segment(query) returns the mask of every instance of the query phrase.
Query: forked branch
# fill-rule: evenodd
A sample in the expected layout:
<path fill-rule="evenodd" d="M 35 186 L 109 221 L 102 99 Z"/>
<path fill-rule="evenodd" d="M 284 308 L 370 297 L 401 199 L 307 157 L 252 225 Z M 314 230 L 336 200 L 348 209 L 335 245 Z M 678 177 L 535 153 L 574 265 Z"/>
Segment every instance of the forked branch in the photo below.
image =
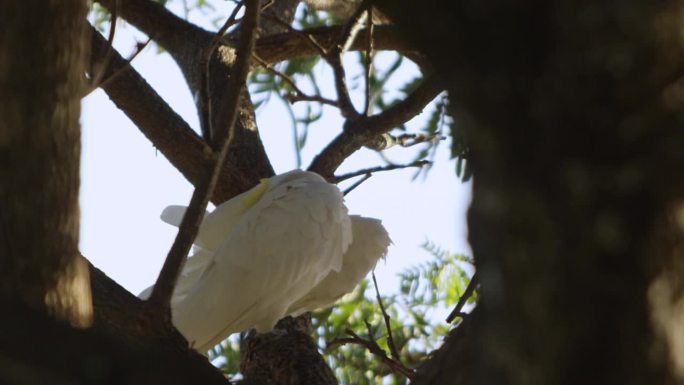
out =
<path fill-rule="evenodd" d="M 361 115 L 356 119 L 346 120 L 343 132 L 336 137 L 322 152 L 315 157 L 309 169 L 320 174 L 330 181 L 334 180 L 334 172 L 345 159 L 373 139 L 387 132 L 421 113 L 425 106 L 443 91 L 443 86 L 434 74 L 425 79 L 417 88 L 402 101 L 387 109 L 381 113 L 367 117 Z"/>

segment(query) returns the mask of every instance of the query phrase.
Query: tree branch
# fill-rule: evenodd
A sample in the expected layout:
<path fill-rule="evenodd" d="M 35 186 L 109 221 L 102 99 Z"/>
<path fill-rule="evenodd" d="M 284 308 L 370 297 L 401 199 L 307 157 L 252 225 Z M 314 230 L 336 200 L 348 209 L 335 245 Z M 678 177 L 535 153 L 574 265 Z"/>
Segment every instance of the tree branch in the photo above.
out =
<path fill-rule="evenodd" d="M 152 343 L 130 346 L 120 335 L 108 334 L 92 328 L 80 330 L 47 318 L 43 315 L 20 306 L 3 302 L 3 314 L 0 318 L 0 329 L 7 332 L 0 333 L 0 384 L 148 384 L 155 383 L 171 385 L 199 384 L 208 385 L 228 385 L 227 381 L 219 370 L 198 354 L 180 349 L 166 349 Z"/>
<path fill-rule="evenodd" d="M 102 75 L 107 78 L 120 71 L 119 75 L 103 86 L 104 90 L 112 100 L 133 122 L 141 131 L 162 153 L 193 185 L 197 185 L 212 165 L 212 150 L 189 126 L 149 85 L 115 50 Z M 250 188 L 258 182 L 258 177 L 253 176 L 248 168 L 238 167 L 234 160 L 229 159 L 223 170 L 221 179 L 213 193 L 212 202 L 220 203 Z M 104 64 L 105 54 L 109 48 L 105 39 L 94 29 L 90 27 L 92 48 L 91 68 L 97 68 Z"/>
<path fill-rule="evenodd" d="M 206 47 L 205 51 L 201 57 L 200 64 L 200 78 L 199 91 L 200 99 L 198 105 L 198 111 L 201 129 L 204 138 L 208 143 L 212 144 L 212 132 L 213 134 L 211 111 L 212 104 L 210 91 L 211 87 L 209 75 L 209 63 L 221 39 L 226 32 L 228 28 L 236 23 L 236 18 L 237 14 L 244 4 L 241 1 L 233 10 L 230 15 L 214 37 L 211 43 Z"/>
<path fill-rule="evenodd" d="M 446 319 L 446 323 L 450 323 L 457 317 L 462 317 L 463 313 L 461 312 L 467 301 L 472 295 L 478 283 L 477 270 L 471 278 L 469 283 L 465 291 L 459 300 L 455 307 Z"/>
<path fill-rule="evenodd" d="M 412 167 L 417 167 L 419 168 L 431 164 L 432 162 L 425 160 L 418 160 L 408 164 L 392 164 L 385 166 L 381 166 L 363 169 L 349 173 L 334 177 L 334 183 L 338 183 L 342 181 L 362 175 L 367 175 L 372 174 L 376 172 L 388 171 Z"/>
<path fill-rule="evenodd" d="M 347 338 L 337 338 L 327 344 L 326 351 L 332 350 L 337 346 L 348 344 L 355 344 L 363 346 L 372 354 L 377 357 L 392 370 L 410 379 L 414 377 L 416 373 L 414 370 L 407 367 L 397 360 L 388 356 L 386 352 L 382 349 L 372 337 L 365 339 L 359 336 L 348 328 L 345 332 L 351 336 Z"/>
<path fill-rule="evenodd" d="M 291 104 L 302 101 L 316 102 L 329 105 L 334 107 L 339 108 L 339 103 L 333 100 L 317 95 L 308 95 L 297 86 L 296 82 L 287 75 L 277 70 L 257 56 L 255 54 L 253 57 L 257 63 L 258 63 L 267 71 L 279 77 L 291 87 L 293 91 L 290 93 L 284 96 Z"/>
<path fill-rule="evenodd" d="M 385 307 L 382 300 L 374 271 L 372 271 L 372 278 L 374 286 L 376 293 L 376 297 L 377 301 L 382 313 L 386 329 L 388 334 L 387 338 L 387 342 L 392 358 L 400 363 L 400 356 L 393 337 L 391 326 L 391 322 L 390 317 L 386 311 Z"/>
<path fill-rule="evenodd" d="M 320 55 L 319 49 L 301 37 L 303 33 L 309 36 L 317 42 L 325 51 L 329 51 L 337 43 L 342 30 L 342 26 L 312 28 L 300 31 L 292 31 L 259 38 L 254 53 L 271 65 L 285 60 Z M 398 27 L 387 25 L 374 26 L 373 35 L 373 49 L 377 51 L 387 50 L 396 51 L 412 60 L 425 70 L 430 67 L 425 57 L 418 53 L 417 49 L 401 35 Z M 368 34 L 365 30 L 361 30 L 354 42 L 348 49 L 353 50 L 365 50 L 368 45 Z"/>
<path fill-rule="evenodd" d="M 148 301 L 154 306 L 158 306 L 170 316 L 170 301 L 181 269 L 202 221 L 211 193 L 214 189 L 219 178 L 232 139 L 234 135 L 234 128 L 247 75 L 254 45 L 259 16 L 259 0 L 245 0 L 246 11 L 241 24 L 240 42 L 237 51 L 237 56 L 228 85 L 225 108 L 220 111 L 219 122 L 224 122 L 228 125 L 222 131 L 217 131 L 220 136 L 216 138 L 219 145 L 219 150 L 215 157 L 212 172 L 196 187 L 187 210 L 182 220 L 175 240 L 167 257 Z"/>
<path fill-rule="evenodd" d="M 446 139 L 446 137 L 442 136 L 441 132 L 424 134 L 422 133 L 416 134 L 405 133 L 395 136 L 388 133 L 385 133 L 364 144 L 367 147 L 379 151 L 385 150 L 397 145 L 405 148 L 413 146 L 421 143 L 442 140 Z"/>
<path fill-rule="evenodd" d="M 443 86 L 434 74 L 425 79 L 415 90 L 402 101 L 379 114 L 368 117 L 360 117 L 356 119 L 346 121 L 343 132 L 339 135 L 319 154 L 315 157 L 309 169 L 325 177 L 329 180 L 333 180 L 333 173 L 345 159 L 373 138 L 389 131 L 400 124 L 409 120 L 419 114 L 427 104 L 443 91 Z"/>
<path fill-rule="evenodd" d="M 110 10 L 117 8 L 121 17 L 152 38 L 167 50 L 175 58 L 179 58 L 193 56 L 198 43 L 208 41 L 212 38 L 213 34 L 175 15 L 158 2 L 147 0 L 97 0 L 100 4 Z"/>

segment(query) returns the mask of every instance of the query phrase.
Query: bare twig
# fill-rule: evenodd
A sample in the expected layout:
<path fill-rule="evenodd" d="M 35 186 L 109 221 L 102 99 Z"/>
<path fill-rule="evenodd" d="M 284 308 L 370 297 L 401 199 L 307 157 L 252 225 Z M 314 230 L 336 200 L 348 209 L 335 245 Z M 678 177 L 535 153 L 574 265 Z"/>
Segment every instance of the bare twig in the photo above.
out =
<path fill-rule="evenodd" d="M 357 9 L 344 26 L 341 32 L 339 41 L 328 54 L 323 57 L 333 70 L 334 80 L 340 112 L 346 120 L 356 119 L 359 115 L 352 103 L 347 84 L 345 70 L 342 64 L 342 57 L 346 51 L 354 42 L 368 15 L 365 10 L 366 2 L 364 1 Z"/>
<path fill-rule="evenodd" d="M 123 71 L 129 67 L 132 62 L 149 44 L 152 40 L 152 38 L 148 38 L 148 40 L 142 43 L 138 42 L 135 50 L 126 60 L 126 65 L 118 68 L 116 71 L 109 76 L 105 78 L 98 84 L 97 84 L 95 88 L 100 87 L 104 87 L 119 76 Z M 113 46 L 111 52 L 113 52 Z"/>
<path fill-rule="evenodd" d="M 364 177 L 354 183 L 349 187 L 343 191 L 343 195 L 345 196 L 349 193 L 355 189 L 372 176 L 372 173 L 365 173 Z"/>
<path fill-rule="evenodd" d="M 317 95 L 311 95 L 303 94 L 296 92 L 292 93 L 289 93 L 284 96 L 291 104 L 304 101 L 311 102 L 317 102 L 323 104 L 329 105 L 334 107 L 339 108 L 339 103 L 336 101 Z"/>
<path fill-rule="evenodd" d="M 200 60 L 200 106 L 200 125 L 204 138 L 209 144 L 213 143 L 212 111 L 211 110 L 211 97 L 209 91 L 210 87 L 209 70 L 209 65 L 212 56 L 229 27 L 235 24 L 237 15 L 240 10 L 243 6 L 242 0 L 235 7 L 220 29 L 215 34 L 211 42 L 206 48 Z"/>
<path fill-rule="evenodd" d="M 275 0 L 269 0 L 269 1 L 261 5 L 261 11 L 262 13 L 270 7 L 275 3 Z"/>
<path fill-rule="evenodd" d="M 364 0 L 358 7 L 343 27 L 340 37 L 340 42 L 336 49 L 338 54 L 344 54 L 353 44 L 360 31 L 366 22 L 368 15 L 367 9 L 371 6 L 368 1 Z"/>
<path fill-rule="evenodd" d="M 370 339 L 365 339 L 359 336 L 351 330 L 347 329 L 346 332 L 350 337 L 346 338 L 337 338 L 327 343 L 326 351 L 329 351 L 333 349 L 337 346 L 348 344 L 355 344 L 363 346 L 371 353 L 377 357 L 393 371 L 399 373 L 407 378 L 412 379 L 415 375 L 415 371 L 412 369 L 407 367 L 397 360 L 390 357 L 387 354 L 377 343 L 373 338 L 372 335 L 369 335 Z"/>
<path fill-rule="evenodd" d="M 111 9 L 110 20 L 110 30 L 107 38 L 106 53 L 99 66 L 100 70 L 95 74 L 95 73 L 91 73 L 90 85 L 84 93 L 83 97 L 87 96 L 98 88 L 105 86 L 119 75 L 122 71 L 126 69 L 130 64 L 146 47 L 152 39 L 150 38 L 144 43 L 137 42 L 136 49 L 126 60 L 126 65 L 111 73 L 106 77 L 107 69 L 111 62 L 115 54 L 113 43 L 115 36 L 117 21 L 117 17 L 119 6 L 119 0 L 115 0 L 115 6 Z M 95 72 L 95 67 L 91 70 Z"/>
<path fill-rule="evenodd" d="M 382 300 L 374 271 L 371 272 L 371 273 L 376 293 L 376 297 L 382 313 L 385 324 L 386 329 L 388 334 L 387 341 L 390 352 L 392 356 L 395 360 L 400 362 L 400 356 L 395 344 L 392 332 L 390 318 L 386 310 Z"/>
<path fill-rule="evenodd" d="M 419 160 L 406 164 L 392 164 L 385 166 L 380 166 L 369 168 L 364 169 L 334 177 L 334 183 L 338 183 L 342 181 L 362 175 L 367 175 L 369 178 L 373 173 L 378 172 L 388 171 L 406 168 L 415 167 L 419 168 L 431 164 L 432 162 L 425 160 Z"/>
<path fill-rule="evenodd" d="M 284 96 L 291 104 L 302 101 L 318 102 L 324 104 L 330 105 L 335 107 L 339 107 L 339 105 L 336 101 L 317 95 L 309 95 L 302 91 L 290 77 L 274 68 L 256 55 L 252 57 L 266 70 L 279 77 L 289 85 L 294 91 Z"/>
<path fill-rule="evenodd" d="M 218 153 L 215 153 L 215 162 L 211 173 L 207 175 L 195 189 L 188 208 L 181 222 L 177 236 L 170 250 L 148 301 L 155 306 L 161 307 L 162 311 L 170 316 L 170 302 L 175 286 L 177 278 L 196 235 L 210 197 L 215 186 L 224 163 L 233 134 L 241 94 L 248 74 L 249 64 L 254 45 L 259 16 L 259 0 L 245 0 L 246 9 L 241 26 L 242 31 L 237 49 L 237 58 L 234 64 L 232 73 L 227 86 L 227 103 L 217 121 L 226 123 L 226 130 L 218 132 L 216 140 L 220 145 Z"/>
<path fill-rule="evenodd" d="M 373 13 L 373 6 L 367 6 L 367 24 L 368 24 L 366 36 L 367 37 L 365 65 L 365 82 L 366 88 L 365 103 L 363 115 L 368 116 L 371 112 L 371 82 L 373 67 L 373 36 L 374 32 Z"/>
<path fill-rule="evenodd" d="M 325 59 L 331 67 L 333 71 L 334 81 L 340 111 L 343 117 L 348 120 L 352 119 L 356 119 L 359 115 L 352 103 L 346 81 L 346 77 L 345 70 L 342 64 L 341 58 L 341 54 L 334 51 L 325 57 Z"/>
<path fill-rule="evenodd" d="M 115 0 L 115 4 L 110 13 L 110 28 L 107 39 L 107 51 L 103 60 L 103 63 L 100 70 L 95 74 L 91 74 L 90 86 L 84 96 L 85 97 L 99 87 L 104 76 L 106 69 L 110 62 L 114 51 L 113 45 L 116 29 L 118 9 L 119 7 L 119 0 Z M 96 68 L 92 68 L 93 72 Z"/>
<path fill-rule="evenodd" d="M 446 323 L 450 323 L 457 317 L 463 317 L 468 314 L 461 311 L 467 302 L 467 301 L 472 295 L 478 283 L 477 270 L 473 275 L 466 289 L 461 297 L 455 307 L 446 319 Z"/>

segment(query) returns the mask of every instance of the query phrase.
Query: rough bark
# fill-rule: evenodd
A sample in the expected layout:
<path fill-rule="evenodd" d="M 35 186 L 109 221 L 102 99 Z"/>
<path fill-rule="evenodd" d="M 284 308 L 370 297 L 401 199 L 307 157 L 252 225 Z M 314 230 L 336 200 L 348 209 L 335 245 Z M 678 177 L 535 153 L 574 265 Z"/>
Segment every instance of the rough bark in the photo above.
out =
<path fill-rule="evenodd" d="M 117 7 L 119 15 L 154 39 L 169 52 L 178 65 L 185 77 L 191 92 L 198 102 L 202 101 L 201 94 L 205 91 L 202 87 L 202 72 L 206 70 L 205 51 L 214 42 L 215 34 L 202 29 L 174 15 L 158 3 L 148 0 L 101 0 L 101 4 L 110 9 Z M 227 165 L 232 165 L 240 170 L 250 170 L 244 176 L 250 177 L 250 187 L 256 185 L 261 178 L 272 176 L 274 172 L 269 162 L 258 134 L 253 107 L 249 98 L 246 94 L 243 98 L 236 126 L 235 135 L 229 154 Z M 209 63 L 208 99 L 211 111 L 220 111 L 223 106 L 227 83 L 235 56 L 234 48 L 229 46 L 220 46 L 211 57 Z M 213 121 L 211 126 L 217 129 L 225 129 L 226 122 Z M 202 126 L 204 138 L 211 142 L 211 134 Z M 204 107 L 198 104 L 198 111 L 203 111 Z M 225 173 L 231 174 L 230 170 Z"/>
<path fill-rule="evenodd" d="M 429 370 L 416 384 L 566 384 L 589 383 L 620 384 L 661 384 L 682 381 L 681 335 L 674 326 L 682 319 L 682 240 L 681 205 L 684 191 L 680 174 L 684 165 L 681 79 L 684 62 L 681 50 L 681 2 L 672 1 L 591 2 L 432 1 L 418 4 L 376 0 L 375 4 L 401 24 L 449 81 L 449 89 L 458 131 L 465 133 L 471 146 L 474 187 L 472 207 L 469 213 L 469 235 L 481 280 L 481 293 L 478 319 L 464 340 L 451 337 L 439 351 L 455 353 L 443 362 L 441 373 Z"/>
<path fill-rule="evenodd" d="M 304 384 L 333 385 L 337 384 L 337 380 L 323 358 L 318 352 L 318 348 L 311 336 L 311 319 L 308 313 L 297 318 L 287 317 L 280 321 L 276 326 L 277 333 L 257 334 L 252 332 L 243 338 L 240 345 L 241 353 L 240 370 L 250 384 L 263 384 L 296 385 Z"/>
<path fill-rule="evenodd" d="M 0 6 L 0 24 L 4 26 L 0 39 L 0 166 L 0 267 L 0 303 L 18 302 L 40 311 L 46 311 L 58 319 L 66 320 L 77 326 L 87 326 L 93 321 L 87 265 L 78 257 L 79 219 L 78 205 L 80 154 L 80 99 L 83 85 L 81 80 L 85 67 L 87 41 L 82 40 L 87 6 L 81 1 L 62 2 L 32 1 L 28 2 L 3 2 Z"/>

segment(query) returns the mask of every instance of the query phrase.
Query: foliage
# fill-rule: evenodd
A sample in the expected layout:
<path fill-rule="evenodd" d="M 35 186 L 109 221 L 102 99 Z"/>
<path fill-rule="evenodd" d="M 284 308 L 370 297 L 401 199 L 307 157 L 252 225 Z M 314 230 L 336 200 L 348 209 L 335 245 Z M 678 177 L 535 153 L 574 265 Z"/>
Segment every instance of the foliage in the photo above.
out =
<path fill-rule="evenodd" d="M 421 247 L 432 256 L 427 262 L 408 268 L 399 275 L 399 291 L 395 294 L 382 294 L 381 298 L 389 316 L 394 342 L 400 354 L 400 361 L 409 368 L 417 368 L 427 357 L 430 351 L 438 347 L 450 327 L 443 321 L 448 309 L 457 303 L 468 284 L 473 270 L 472 258 L 464 255 L 452 254 L 426 241 Z M 374 384 L 407 384 L 408 380 L 404 376 L 395 373 L 363 346 L 355 344 L 335 345 L 330 343 L 338 338 L 349 337 L 347 329 L 365 339 L 373 339 L 389 355 L 388 336 L 382 313 L 376 299 L 376 293 L 372 282 L 366 279 L 357 288 L 332 307 L 313 312 L 312 321 L 319 345 L 341 384 L 367 385 Z M 210 357 L 229 376 L 235 376 L 239 370 L 239 336 L 234 335 L 210 352 Z M 467 302 L 472 305 L 478 297 L 475 293 Z"/>

